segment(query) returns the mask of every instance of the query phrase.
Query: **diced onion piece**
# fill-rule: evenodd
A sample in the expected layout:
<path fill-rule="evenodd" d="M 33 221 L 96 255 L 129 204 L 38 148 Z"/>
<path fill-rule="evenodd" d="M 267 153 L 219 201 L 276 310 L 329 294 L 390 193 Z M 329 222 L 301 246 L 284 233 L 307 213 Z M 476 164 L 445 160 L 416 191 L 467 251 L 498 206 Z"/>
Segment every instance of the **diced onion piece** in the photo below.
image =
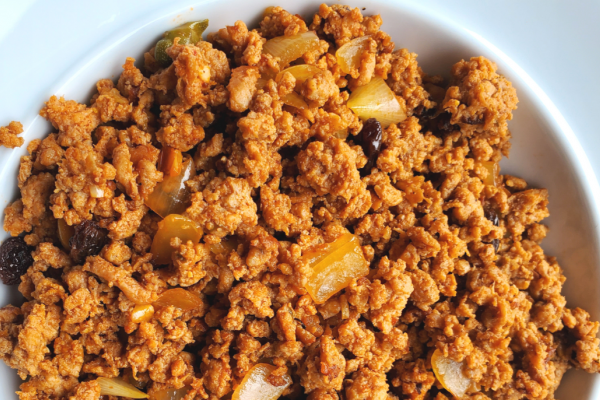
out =
<path fill-rule="evenodd" d="M 280 68 L 297 59 L 306 53 L 317 49 L 319 45 L 319 39 L 315 32 L 309 31 L 297 35 L 276 37 L 267 41 L 263 47 L 263 53 L 269 54 L 280 59 Z"/>
<path fill-rule="evenodd" d="M 277 368 L 275 366 L 261 363 L 254 366 L 244 377 L 240 384 L 235 390 L 232 396 L 232 400 L 277 400 L 285 390 L 292 382 L 291 378 L 287 375 L 282 376 L 286 383 L 281 386 L 273 386 L 267 381 L 267 377 Z"/>
<path fill-rule="evenodd" d="M 188 386 L 184 386 L 183 388 L 177 389 L 169 389 L 158 391 L 153 393 L 152 400 L 180 400 L 188 393 L 191 388 Z"/>
<path fill-rule="evenodd" d="M 100 186 L 95 185 L 91 185 L 90 188 L 90 194 L 92 198 L 103 198 L 104 196 L 104 190 L 99 187 Z"/>
<path fill-rule="evenodd" d="M 107 395 L 117 396 L 136 399 L 148 398 L 149 396 L 145 393 L 141 391 L 134 386 L 126 382 L 119 378 L 112 378 L 98 377 L 97 381 L 100 387 L 100 395 L 104 396 Z"/>
<path fill-rule="evenodd" d="M 302 96 L 295 92 L 291 92 L 283 97 L 283 102 L 288 105 L 299 109 L 304 110 L 309 108 L 307 104 Z"/>
<path fill-rule="evenodd" d="M 186 311 L 192 310 L 202 306 L 203 304 L 202 300 L 196 295 L 187 290 L 180 288 L 176 288 L 174 289 L 170 289 L 162 293 L 154 303 L 154 306 L 161 307 L 173 306 Z"/>
<path fill-rule="evenodd" d="M 307 79 L 311 78 L 318 73 L 323 71 L 321 69 L 315 66 L 305 64 L 300 65 L 292 66 L 280 72 L 276 77 L 276 81 L 279 82 L 282 78 L 284 73 L 288 72 L 292 74 L 296 80 L 295 90 L 300 90 L 301 86 Z"/>
<path fill-rule="evenodd" d="M 407 116 L 404 108 L 398 101 L 392 91 L 386 83 L 381 77 L 374 77 L 368 84 L 356 88 L 352 93 L 346 105 L 351 109 L 363 120 L 374 118 L 378 120 L 384 128 L 393 123 L 398 123 L 404 120 Z"/>
<path fill-rule="evenodd" d="M 321 246 L 316 250 L 303 255 L 303 259 L 308 262 L 311 267 L 313 272 L 311 277 L 309 277 L 305 287 L 316 304 L 322 304 L 332 296 L 346 287 L 355 279 L 361 278 L 369 273 L 369 264 L 365 259 L 359 242 L 357 237 L 351 234 L 344 234 L 335 241 L 325 246 Z"/>
<path fill-rule="evenodd" d="M 234 236 L 230 238 L 224 238 L 218 243 L 214 243 L 209 246 L 210 251 L 215 254 L 226 254 L 232 251 L 237 249 L 239 242 Z"/>
<path fill-rule="evenodd" d="M 336 56 L 337 62 L 343 72 L 347 74 L 353 69 L 357 70 L 360 66 L 361 55 L 366 50 L 370 36 L 363 36 L 358 38 L 354 39 L 340 47 L 336 52 Z"/>
<path fill-rule="evenodd" d="M 131 314 L 131 318 L 132 322 L 136 323 L 147 322 L 151 320 L 154 314 L 154 309 L 152 305 L 147 304 L 143 305 L 138 305 L 134 307 Z"/>
<path fill-rule="evenodd" d="M 444 356 L 442 352 L 437 348 L 432 355 L 431 362 L 435 375 L 444 388 L 454 395 L 458 399 L 464 398 L 467 390 L 472 383 L 470 379 L 464 375 L 462 368 L 464 363 L 458 362 Z"/>
<path fill-rule="evenodd" d="M 485 161 L 481 163 L 483 167 L 487 170 L 487 175 L 483 182 L 486 185 L 495 186 L 496 174 L 497 176 L 498 170 L 498 164 L 492 161 Z"/>
<path fill-rule="evenodd" d="M 166 146 L 161 150 L 158 162 L 158 169 L 163 172 L 167 176 L 176 176 L 180 174 L 182 167 L 183 157 L 181 151 L 167 146 Z"/>
<path fill-rule="evenodd" d="M 169 264 L 171 260 L 173 249 L 170 244 L 172 238 L 177 237 L 184 243 L 188 241 L 195 243 L 199 242 L 203 234 L 202 230 L 197 223 L 183 216 L 175 214 L 171 214 L 158 223 L 158 229 L 154 237 L 151 248 L 151 253 L 156 257 L 155 261 L 158 265 Z"/>
<path fill-rule="evenodd" d="M 69 250 L 71 249 L 70 240 L 74 233 L 74 227 L 70 226 L 62 219 L 58 219 L 58 233 L 59 239 L 64 249 Z"/>
<path fill-rule="evenodd" d="M 195 175 L 195 170 L 193 160 L 188 157 L 183 163 L 180 173 L 175 176 L 165 176 L 162 182 L 158 183 L 153 191 L 148 197 L 145 202 L 147 206 L 163 218 L 171 214 L 182 214 L 188 206 L 190 195 L 184 183 Z"/>

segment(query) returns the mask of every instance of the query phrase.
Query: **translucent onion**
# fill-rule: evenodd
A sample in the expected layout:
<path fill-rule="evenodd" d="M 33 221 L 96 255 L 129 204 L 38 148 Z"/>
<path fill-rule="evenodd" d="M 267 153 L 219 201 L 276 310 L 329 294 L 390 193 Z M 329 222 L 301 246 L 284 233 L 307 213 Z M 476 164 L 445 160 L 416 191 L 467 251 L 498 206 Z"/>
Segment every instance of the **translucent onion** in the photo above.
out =
<path fill-rule="evenodd" d="M 96 380 L 100 386 L 100 395 L 104 396 L 107 395 L 117 396 L 136 399 L 148 398 L 149 396 L 145 393 L 141 391 L 134 386 L 126 382 L 119 378 L 108 378 L 100 377 Z"/>
<path fill-rule="evenodd" d="M 335 294 L 350 285 L 353 280 L 366 276 L 369 272 L 369 264 L 364 257 L 360 244 L 357 237 L 349 233 L 341 236 L 332 243 L 320 246 L 316 249 L 310 252 L 303 254 L 302 258 L 312 269 L 312 276 L 309 277 L 305 287 L 316 304 L 322 304 Z"/>
<path fill-rule="evenodd" d="M 62 219 L 58 219 L 58 233 L 59 239 L 64 249 L 70 251 L 71 247 L 70 244 L 70 240 L 74 233 L 74 227 L 70 226 Z"/>
<path fill-rule="evenodd" d="M 483 183 L 486 185 L 495 186 L 495 182 L 498 171 L 498 163 L 496 163 L 492 161 L 486 161 L 481 163 L 483 167 L 487 170 L 487 175 L 485 179 L 483 179 Z"/>
<path fill-rule="evenodd" d="M 374 77 L 368 84 L 359 87 L 352 92 L 348 101 L 347 106 L 351 109 L 363 120 L 374 118 L 378 120 L 384 128 L 393 123 L 398 123 L 404 120 L 407 116 L 404 107 L 399 103 L 391 89 L 381 77 Z"/>
<path fill-rule="evenodd" d="M 282 376 L 286 383 L 281 386 L 273 386 L 267 381 L 267 377 L 277 368 L 275 366 L 261 363 L 254 366 L 244 377 L 242 381 L 235 390 L 232 396 L 232 400 L 277 400 L 285 390 L 292 382 L 291 378 L 287 375 Z"/>
<path fill-rule="evenodd" d="M 154 237 L 151 247 L 151 252 L 155 257 L 154 261 L 159 265 L 170 264 L 173 249 L 170 244 L 172 238 L 177 237 L 184 243 L 188 241 L 195 243 L 199 242 L 203 234 L 202 230 L 197 223 L 183 216 L 176 214 L 171 214 L 158 223 L 158 229 Z"/>
<path fill-rule="evenodd" d="M 158 162 L 158 169 L 163 172 L 165 176 L 178 176 L 181 172 L 183 160 L 182 151 L 166 146 L 161 150 Z"/>
<path fill-rule="evenodd" d="M 195 175 L 195 170 L 192 158 L 187 158 L 183 163 L 180 173 L 175 176 L 165 176 L 162 182 L 158 183 L 153 191 L 148 197 L 145 202 L 147 206 L 163 218 L 171 214 L 180 214 L 184 212 L 188 206 L 190 199 L 190 194 L 184 183 Z"/>
<path fill-rule="evenodd" d="M 432 367 L 436 377 L 443 387 L 459 399 L 464 398 L 467 390 L 472 383 L 470 379 L 464 375 L 462 368 L 463 368 L 463 362 L 457 362 L 444 356 L 442 352 L 438 349 L 436 349 L 433 354 L 431 360 Z"/>
<path fill-rule="evenodd" d="M 187 290 L 180 288 L 173 289 L 170 289 L 162 293 L 159 297 L 153 304 L 157 307 L 162 307 L 173 306 L 186 311 L 192 310 L 202 306 L 203 304 L 202 300 L 196 295 Z"/>
<path fill-rule="evenodd" d="M 131 314 L 131 318 L 132 322 L 136 323 L 147 322 L 151 320 L 154 314 L 154 309 L 152 305 L 147 304 L 143 305 L 138 305 L 134 307 Z"/>
<path fill-rule="evenodd" d="M 305 110 L 309 108 L 309 106 L 301 95 L 295 92 L 291 92 L 283 97 L 283 100 L 284 104 L 303 110 Z"/>
<path fill-rule="evenodd" d="M 170 389 L 158 391 L 153 393 L 152 400 L 180 400 L 188 393 L 191 388 L 188 386 L 184 386 L 183 388 L 177 389 Z"/>
<path fill-rule="evenodd" d="M 104 190 L 99 187 L 100 186 L 95 185 L 91 185 L 90 188 L 90 193 L 91 197 L 96 198 L 103 198 L 104 196 Z"/>
<path fill-rule="evenodd" d="M 354 70 L 359 70 L 362 53 L 366 50 L 369 42 L 370 36 L 362 36 L 347 43 L 340 47 L 336 52 L 337 62 L 343 72 L 347 74 Z"/>
<path fill-rule="evenodd" d="M 271 39 L 266 42 L 263 47 L 263 53 L 272 55 L 274 57 L 280 59 L 280 68 L 299 58 L 307 52 L 315 50 L 319 47 L 319 39 L 315 32 L 309 31 L 303 33 L 291 36 L 282 36 Z"/>
<path fill-rule="evenodd" d="M 218 243 L 214 243 L 209 246 L 210 251 L 215 254 L 227 254 L 232 251 L 237 249 L 239 243 L 236 237 L 231 237 L 229 238 L 224 238 Z"/>
<path fill-rule="evenodd" d="M 293 75 L 296 80 L 295 90 L 299 91 L 302 85 L 307 79 L 312 78 L 316 74 L 323 71 L 321 69 L 315 66 L 310 65 L 306 64 L 302 64 L 287 68 L 279 73 L 276 77 L 275 81 L 279 82 L 282 78 L 284 73 L 288 72 Z"/>

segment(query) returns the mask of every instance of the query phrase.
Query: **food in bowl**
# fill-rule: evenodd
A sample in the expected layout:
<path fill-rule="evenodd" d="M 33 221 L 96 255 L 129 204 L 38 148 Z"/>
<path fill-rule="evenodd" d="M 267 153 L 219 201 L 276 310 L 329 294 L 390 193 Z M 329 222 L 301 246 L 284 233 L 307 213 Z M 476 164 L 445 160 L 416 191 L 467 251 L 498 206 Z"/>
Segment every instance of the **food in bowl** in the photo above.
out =
<path fill-rule="evenodd" d="M 508 123 L 517 104 L 516 91 L 491 62 L 481 57 L 455 63 L 449 81 L 423 73 L 409 50 L 396 50 L 377 16 L 363 17 L 359 9 L 322 5 L 309 23 L 278 7 L 268 8 L 258 28 L 250 31 L 242 21 L 201 38 L 206 21 L 191 22 L 168 33 L 144 56 L 143 66 L 128 58 L 117 83 L 102 79 L 89 105 L 52 96 L 40 112 L 56 129 L 47 138 L 30 142 L 17 177 L 22 196 L 5 209 L 4 228 L 13 236 L 0 245 L 0 277 L 8 284 L 18 284 L 26 303 L 0 309 L 0 357 L 26 380 L 17 394 L 23 399 L 91 399 L 120 397 L 161 399 L 230 398 L 237 400 L 289 398 L 330 399 L 551 398 L 567 368 L 598 371 L 598 326 L 583 309 L 568 309 L 560 290 L 565 279 L 555 258 L 546 256 L 539 245 L 549 229 L 540 222 L 548 216 L 548 193 L 516 177 L 500 174 L 498 162 L 510 151 Z M 19 145 L 17 123 L 0 131 L 11 145 Z"/>

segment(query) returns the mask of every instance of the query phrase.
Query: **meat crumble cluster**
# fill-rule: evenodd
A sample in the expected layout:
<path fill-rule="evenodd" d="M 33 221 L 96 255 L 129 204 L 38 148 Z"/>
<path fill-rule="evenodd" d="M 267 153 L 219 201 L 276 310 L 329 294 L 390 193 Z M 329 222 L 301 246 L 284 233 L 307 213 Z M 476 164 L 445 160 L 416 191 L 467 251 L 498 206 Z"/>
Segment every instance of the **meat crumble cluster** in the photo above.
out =
<path fill-rule="evenodd" d="M 52 96 L 39 113 L 56 129 L 44 139 L 29 142 L 17 176 L 21 197 L 4 210 L 4 229 L 13 236 L 0 246 L 0 275 L 7 284 L 17 284 L 26 301 L 19 307 L 10 305 L 0 309 L 0 357 L 25 380 L 18 393 L 21 400 L 110 400 L 148 397 L 154 400 L 232 399 L 387 400 L 412 399 L 552 399 L 564 373 L 573 366 L 592 373 L 600 370 L 599 326 L 584 309 L 568 309 L 561 291 L 565 278 L 555 258 L 546 256 L 540 246 L 549 229 L 540 222 L 549 215 L 547 190 L 530 188 L 522 178 L 499 174 L 498 162 L 510 152 L 508 123 L 518 101 L 513 85 L 496 71 L 496 65 L 481 56 L 454 64 L 449 81 L 423 73 L 409 50 L 396 50 L 378 15 L 365 17 L 358 8 L 322 5 L 309 23 L 279 7 L 268 8 L 258 29 L 249 30 L 241 20 L 196 41 L 206 24 L 186 25 L 146 53 L 139 69 L 129 57 L 117 82 L 101 79 L 89 105 Z M 0 130 L 0 145 L 21 146 L 22 125 L 15 122 Z"/>

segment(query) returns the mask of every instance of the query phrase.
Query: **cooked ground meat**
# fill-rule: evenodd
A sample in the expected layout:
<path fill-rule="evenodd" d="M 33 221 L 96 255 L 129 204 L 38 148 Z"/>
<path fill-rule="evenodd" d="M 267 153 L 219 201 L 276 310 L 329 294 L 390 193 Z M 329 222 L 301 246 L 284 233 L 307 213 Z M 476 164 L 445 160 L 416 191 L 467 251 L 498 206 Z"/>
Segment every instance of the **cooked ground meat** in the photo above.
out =
<path fill-rule="evenodd" d="M 454 64 L 449 81 L 422 72 L 415 53 L 399 49 L 381 29 L 381 16 L 363 16 L 358 8 L 322 5 L 309 22 L 278 7 L 268 8 L 256 30 L 239 21 L 208 35 L 208 40 L 192 44 L 176 38 L 165 51 L 173 62 L 165 66 L 149 50 L 138 67 L 129 57 L 117 82 L 100 79 L 89 105 L 52 96 L 40 112 L 56 130 L 44 139 L 31 141 L 20 165 L 18 180 L 21 196 L 5 208 L 4 229 L 31 247 L 33 262 L 19 280 L 25 303 L 0 309 L 0 357 L 25 380 L 18 394 L 22 400 L 99 399 L 105 394 L 98 378 L 121 378 L 159 400 L 175 389 L 188 400 L 229 398 L 258 364 L 271 364 L 263 384 L 279 389 L 284 398 L 322 400 L 449 399 L 454 388 L 431 359 L 434 352 L 460 368 L 471 399 L 551 399 L 566 369 L 574 367 L 590 372 L 600 371 L 599 326 L 584 309 L 568 309 L 561 290 L 565 277 L 555 258 L 545 255 L 540 245 L 549 229 L 540 222 L 548 216 L 548 190 L 532 188 L 519 177 L 499 174 L 499 162 L 510 150 L 508 123 L 518 103 L 516 92 L 494 63 L 480 56 Z M 361 132 L 363 121 L 349 107 L 349 94 L 376 80 L 385 83 L 400 107 L 396 123 L 369 122 L 365 126 L 377 133 Z M 346 285 L 319 302 L 307 288 L 321 267 L 338 279 L 353 260 L 364 260 L 366 273 L 348 278 Z M 268 39 L 285 40 L 310 31 L 318 36 L 310 49 L 289 64 L 265 49 Z M 335 52 L 343 45 L 360 43 L 360 56 L 345 74 Z M 0 127 L 0 146 L 22 146 L 21 123 Z M 309 76 L 295 75 L 285 67 L 305 65 L 313 68 Z M 168 223 L 167 214 L 177 214 L 187 230 Z"/>

